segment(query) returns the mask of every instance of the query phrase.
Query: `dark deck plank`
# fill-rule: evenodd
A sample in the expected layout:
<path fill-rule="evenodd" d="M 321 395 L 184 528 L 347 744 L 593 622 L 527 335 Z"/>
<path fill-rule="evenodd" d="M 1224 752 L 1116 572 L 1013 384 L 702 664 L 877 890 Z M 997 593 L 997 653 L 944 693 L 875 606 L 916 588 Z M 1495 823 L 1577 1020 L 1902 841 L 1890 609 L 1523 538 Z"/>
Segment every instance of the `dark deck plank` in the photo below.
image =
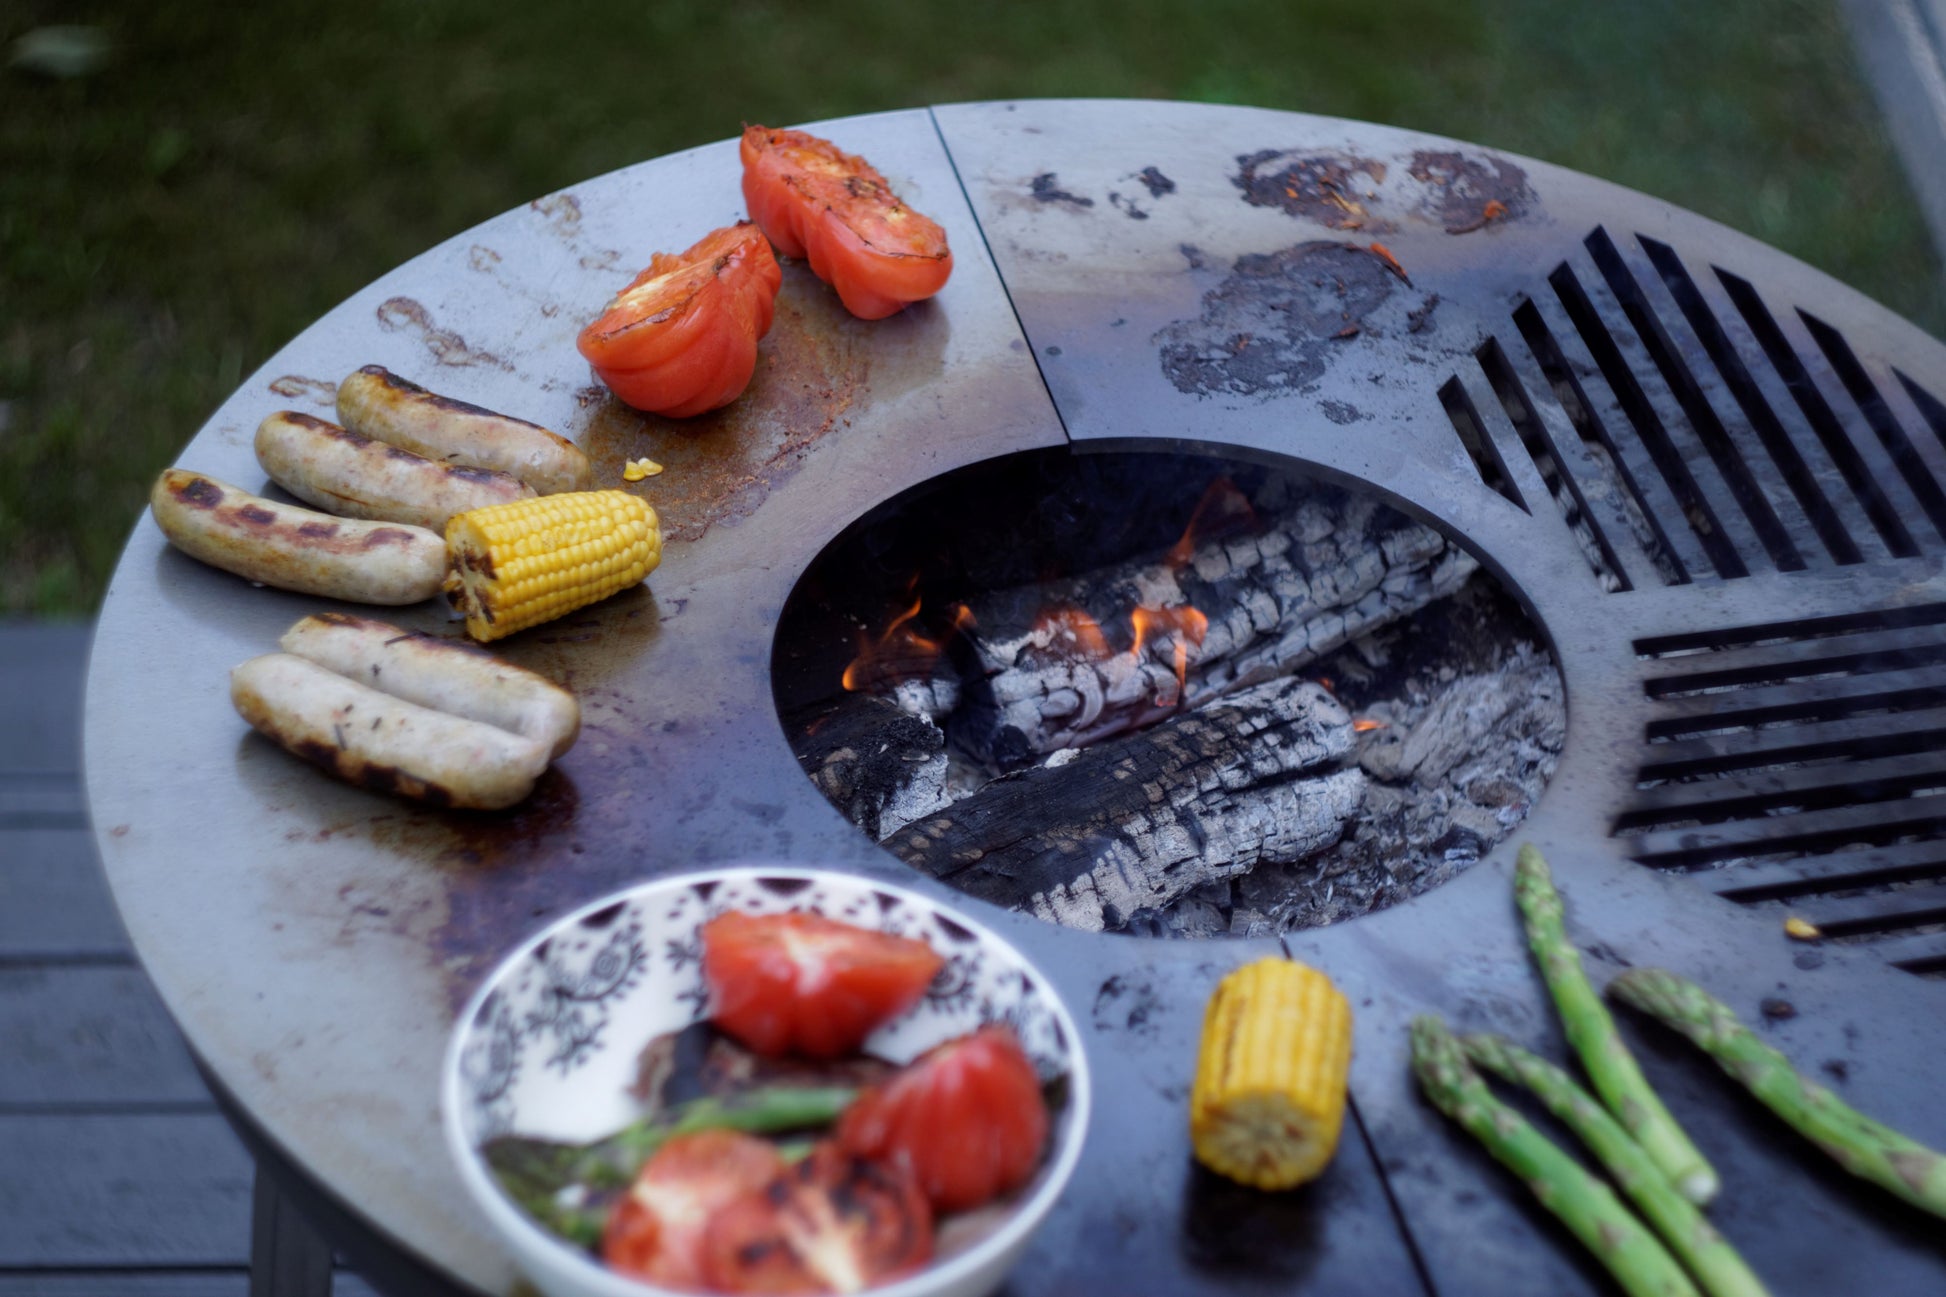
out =
<path fill-rule="evenodd" d="M 175 1027 L 143 972 L 131 966 L 41 966 L 0 968 L 0 1059 L 0 1110 L 36 1105 L 68 1109 L 93 1106 L 212 1105 L 209 1095 Z"/>
<path fill-rule="evenodd" d="M 33 771 L 79 772 L 80 766 L 80 703 L 92 623 L 10 623 L 0 623 L 0 690 L 0 772 Z"/>
<path fill-rule="evenodd" d="M 226 1268 L 247 1265 L 253 1168 L 250 1158 L 221 1117 L 212 1112 L 71 1114 L 54 1113 L 0 1114 L 0 1210 L 0 1269 L 133 1267 Z"/>
<path fill-rule="evenodd" d="M 138 1271 L 110 1270 L 0 1273 L 0 1297 L 247 1297 L 250 1276 L 242 1270 Z M 333 1297 L 378 1297 L 378 1291 L 350 1271 L 338 1270 L 334 1277 Z"/>
<path fill-rule="evenodd" d="M 0 961 L 132 958 L 127 938 L 108 893 L 89 831 L 82 828 L 0 831 Z"/>

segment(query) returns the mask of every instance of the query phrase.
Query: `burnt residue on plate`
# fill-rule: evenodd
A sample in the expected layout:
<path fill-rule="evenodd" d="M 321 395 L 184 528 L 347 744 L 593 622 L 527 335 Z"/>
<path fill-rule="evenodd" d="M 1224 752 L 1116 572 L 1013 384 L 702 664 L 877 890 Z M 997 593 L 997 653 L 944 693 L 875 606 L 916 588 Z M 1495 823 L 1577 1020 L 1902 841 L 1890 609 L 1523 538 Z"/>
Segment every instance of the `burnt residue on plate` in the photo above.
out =
<path fill-rule="evenodd" d="M 1538 202 L 1523 169 L 1506 160 L 1486 154 L 1471 155 L 1455 150 L 1422 150 L 1414 153 L 1406 173 L 1426 188 L 1417 212 L 1455 234 L 1467 233 L 1495 222 L 1521 219 Z"/>
<path fill-rule="evenodd" d="M 272 393 L 292 399 L 305 398 L 317 404 L 329 407 L 336 407 L 337 382 L 304 377 L 299 375 L 284 375 L 270 382 L 267 386 Z"/>
<path fill-rule="evenodd" d="M 1154 166 L 1148 166 L 1133 177 L 1143 184 L 1152 198 L 1160 198 L 1177 190 L 1176 183 Z"/>
<path fill-rule="evenodd" d="M 1171 324 L 1156 334 L 1163 372 L 1179 390 L 1192 395 L 1272 396 L 1291 392 L 1317 380 L 1327 369 L 1333 351 L 1363 330 L 1367 316 L 1390 297 L 1400 282 L 1383 258 L 1365 247 L 1329 241 L 1314 241 L 1266 254 L 1247 254 L 1237 259 L 1230 275 L 1203 296 L 1201 316 Z"/>
<path fill-rule="evenodd" d="M 1060 188 L 1056 173 L 1044 172 L 1034 176 L 1030 182 L 1029 193 L 1035 201 L 1045 204 L 1062 204 L 1080 208 L 1090 208 L 1094 206 L 1094 199 L 1068 192 Z"/>
<path fill-rule="evenodd" d="M 1373 214 L 1369 206 L 1376 195 L 1372 187 L 1383 182 L 1388 171 L 1385 162 L 1346 154 L 1310 153 L 1273 149 L 1237 156 L 1238 172 L 1232 179 L 1250 205 L 1281 209 L 1291 215 L 1337 229 L 1385 232 L 1394 226 Z"/>
<path fill-rule="evenodd" d="M 376 308 L 377 323 L 388 331 L 409 331 L 417 333 L 436 362 L 448 366 L 488 365 L 510 371 L 512 366 L 496 355 L 470 347 L 459 333 L 438 327 L 426 307 L 415 299 L 400 296 L 387 299 Z"/>

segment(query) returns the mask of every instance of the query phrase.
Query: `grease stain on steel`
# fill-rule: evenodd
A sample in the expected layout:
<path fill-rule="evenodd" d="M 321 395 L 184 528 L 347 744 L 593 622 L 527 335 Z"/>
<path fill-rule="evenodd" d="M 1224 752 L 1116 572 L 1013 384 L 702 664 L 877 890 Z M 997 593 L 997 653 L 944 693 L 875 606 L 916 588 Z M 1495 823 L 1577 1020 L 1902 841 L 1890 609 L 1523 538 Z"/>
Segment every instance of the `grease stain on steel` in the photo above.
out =
<path fill-rule="evenodd" d="M 1382 183 L 1388 171 L 1384 162 L 1347 154 L 1305 154 L 1297 151 L 1272 149 L 1237 156 L 1238 172 L 1232 179 L 1249 205 L 1275 208 L 1333 229 L 1362 229 L 1381 233 L 1395 228 L 1391 223 L 1373 215 L 1367 205 L 1376 196 L 1369 186 Z"/>
<path fill-rule="evenodd" d="M 483 245 L 474 244 L 468 251 L 468 264 L 474 271 L 491 274 L 502 260 L 501 254 L 494 250 Z"/>
<path fill-rule="evenodd" d="M 1342 426 L 1348 426 L 1365 418 L 1362 412 L 1348 403 L 1335 400 L 1325 400 L 1320 402 L 1320 410 L 1332 423 Z"/>
<path fill-rule="evenodd" d="M 581 204 L 576 196 L 568 192 L 561 192 L 531 201 L 529 207 L 544 218 L 557 234 L 570 239 L 578 237 L 582 218 Z"/>
<path fill-rule="evenodd" d="M 1291 392 L 1317 380 L 1331 364 L 1333 347 L 1364 329 L 1366 318 L 1393 294 L 1399 283 L 1382 258 L 1365 248 L 1331 241 L 1314 241 L 1266 254 L 1239 256 L 1229 276 L 1203 296 L 1201 317 L 1171 323 L 1156 334 L 1163 372 L 1180 391 L 1197 396 L 1228 395 L 1268 397 Z"/>
<path fill-rule="evenodd" d="M 377 321 L 386 331 L 409 331 L 418 333 L 437 363 L 450 366 L 489 365 L 510 371 L 512 366 L 498 356 L 471 348 L 458 333 L 437 327 L 427 309 L 415 299 L 401 296 L 388 299 L 376 308 Z"/>
<path fill-rule="evenodd" d="M 271 392 L 292 399 L 306 398 L 317 404 L 336 408 L 337 383 L 294 375 L 284 375 L 270 382 L 267 386 Z"/>
<path fill-rule="evenodd" d="M 690 543 L 704 535 L 713 524 L 737 522 L 754 514 L 775 487 L 796 473 L 810 449 L 839 425 L 867 385 L 872 369 L 871 325 L 848 316 L 834 295 L 815 283 L 805 267 L 792 264 L 786 274 L 807 282 L 780 294 L 773 328 L 760 353 L 757 371 L 748 390 L 728 407 L 689 419 L 673 420 L 636 411 L 604 392 L 576 441 L 594 462 L 598 480 L 618 479 L 625 461 L 645 456 L 663 465 L 665 472 L 638 485 L 660 516 L 665 539 Z"/>
<path fill-rule="evenodd" d="M 1093 208 L 1094 199 L 1071 193 L 1061 189 L 1055 173 L 1050 171 L 1041 173 L 1033 177 L 1030 183 L 1030 193 L 1033 199 L 1043 204 L 1058 203 L 1080 208 Z"/>
<path fill-rule="evenodd" d="M 1427 188 L 1418 210 L 1421 215 L 1442 225 L 1449 233 L 1467 233 L 1492 221 L 1520 219 L 1538 201 L 1523 170 L 1507 160 L 1489 155 L 1470 156 L 1455 150 L 1422 150 L 1414 153 L 1406 173 Z M 1489 204 L 1499 205 L 1490 212 Z"/>
<path fill-rule="evenodd" d="M 1133 177 L 1143 184 L 1152 198 L 1160 198 L 1165 195 L 1176 191 L 1177 184 L 1154 166 L 1148 166 Z"/>

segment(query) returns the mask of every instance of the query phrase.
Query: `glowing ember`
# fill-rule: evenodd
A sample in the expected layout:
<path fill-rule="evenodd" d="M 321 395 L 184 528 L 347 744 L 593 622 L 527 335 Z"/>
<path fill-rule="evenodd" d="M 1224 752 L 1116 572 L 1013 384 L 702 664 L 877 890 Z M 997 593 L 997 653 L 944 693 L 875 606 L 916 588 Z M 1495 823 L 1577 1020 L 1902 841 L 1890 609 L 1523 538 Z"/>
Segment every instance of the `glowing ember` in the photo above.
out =
<path fill-rule="evenodd" d="M 1164 555 L 1165 562 L 1172 568 L 1181 568 L 1191 562 L 1196 545 L 1207 540 L 1234 533 L 1256 522 L 1256 514 L 1247 497 L 1228 477 L 1219 477 L 1210 484 L 1199 501 L 1181 537 Z"/>
<path fill-rule="evenodd" d="M 1034 623 L 1033 634 L 1038 637 L 1044 636 L 1049 647 L 1070 657 L 1100 660 L 1114 655 L 1098 622 L 1083 610 L 1071 606 L 1044 610 Z"/>
<path fill-rule="evenodd" d="M 1352 728 L 1355 733 L 1364 733 L 1388 728 L 1387 723 L 1382 721 L 1366 718 L 1355 718 L 1352 723 Z"/>

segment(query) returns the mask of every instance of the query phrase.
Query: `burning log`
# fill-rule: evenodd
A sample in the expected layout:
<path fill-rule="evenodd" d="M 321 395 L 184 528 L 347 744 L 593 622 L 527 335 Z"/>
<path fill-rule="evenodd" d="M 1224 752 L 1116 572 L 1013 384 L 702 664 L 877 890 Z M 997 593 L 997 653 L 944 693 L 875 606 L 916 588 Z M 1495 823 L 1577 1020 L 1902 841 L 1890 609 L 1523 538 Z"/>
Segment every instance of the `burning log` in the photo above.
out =
<path fill-rule="evenodd" d="M 893 832 L 916 818 L 934 813 L 950 803 L 944 789 L 947 770 L 944 735 L 928 717 L 901 706 L 899 702 L 865 693 L 846 693 L 812 714 L 792 718 L 796 755 L 811 780 L 842 813 L 875 839 Z"/>
<path fill-rule="evenodd" d="M 1160 557 L 1116 565 L 1062 581 L 977 596 L 961 625 L 966 696 L 949 729 L 954 742 L 1000 769 L 1013 768 L 1047 753 L 1085 745 L 1268 678 L 1290 674 L 1350 641 L 1456 591 L 1478 564 L 1438 533 L 1371 499 L 1315 486 L 1283 504 L 1247 531 L 1198 539 L 1193 531 Z M 1115 652 L 1103 627 L 1118 626 L 1135 611 L 1132 649 Z M 1222 508 L 1234 520 L 1238 504 Z"/>
<path fill-rule="evenodd" d="M 1357 812 L 1366 782 L 1362 771 L 1339 766 L 1355 749 L 1351 718 L 1331 694 L 1314 683 L 1286 678 L 1256 685 L 1106 746 L 1063 753 L 1045 763 L 995 780 L 945 811 L 924 817 L 882 839 L 884 845 L 913 865 L 973 895 L 1073 927 L 1096 931 L 1120 929 L 1133 914 L 1167 905 L 1195 888 L 1248 872 L 1263 860 L 1298 861 L 1336 842 Z"/>

